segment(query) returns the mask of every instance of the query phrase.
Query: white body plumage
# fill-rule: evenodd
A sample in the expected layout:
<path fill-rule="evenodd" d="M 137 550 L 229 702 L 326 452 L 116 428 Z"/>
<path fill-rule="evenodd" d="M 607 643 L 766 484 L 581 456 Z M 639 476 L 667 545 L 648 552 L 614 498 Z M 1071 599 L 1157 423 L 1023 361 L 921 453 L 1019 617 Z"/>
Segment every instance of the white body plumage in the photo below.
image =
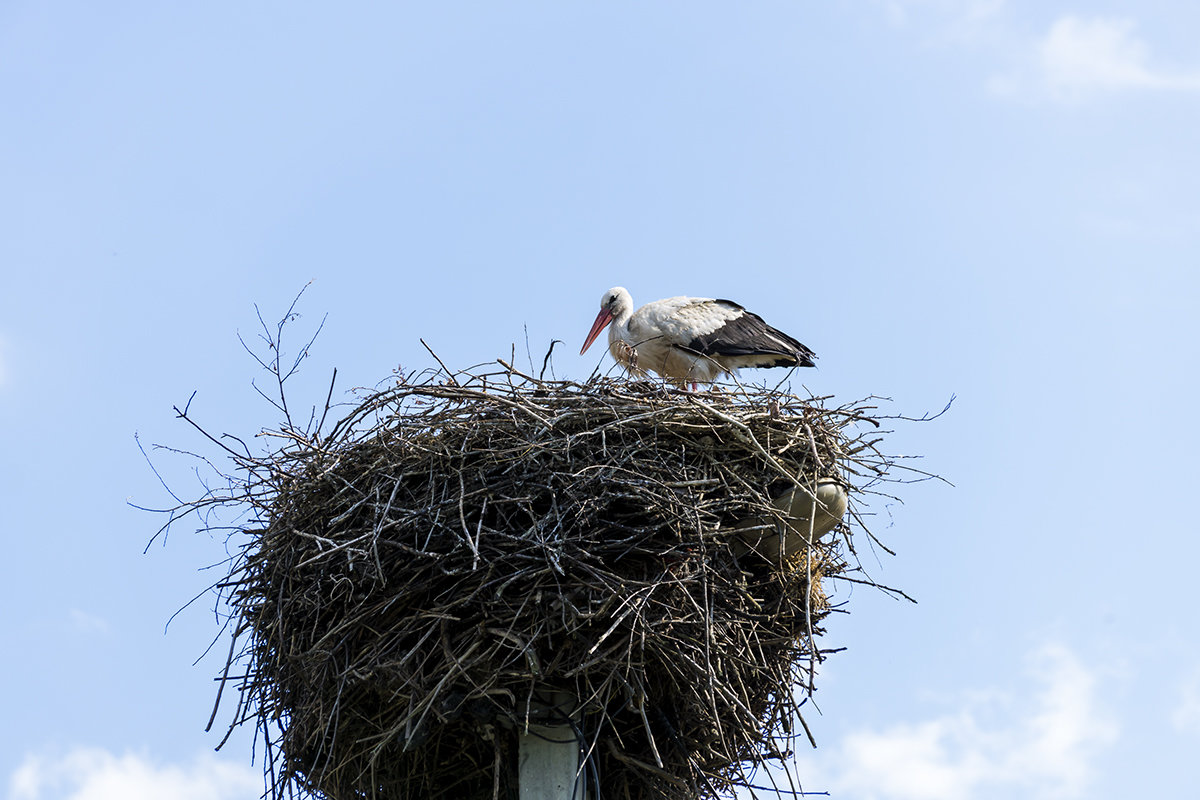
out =
<path fill-rule="evenodd" d="M 609 350 L 614 358 L 633 374 L 653 372 L 680 386 L 710 383 L 722 375 L 743 367 L 813 366 L 815 356 L 811 350 L 791 337 L 766 324 L 761 318 L 732 301 L 681 296 L 648 303 L 634 312 L 631 294 L 622 287 L 613 287 L 602 296 L 600 311 L 580 352 L 585 352 L 602 330 L 609 325 Z"/>

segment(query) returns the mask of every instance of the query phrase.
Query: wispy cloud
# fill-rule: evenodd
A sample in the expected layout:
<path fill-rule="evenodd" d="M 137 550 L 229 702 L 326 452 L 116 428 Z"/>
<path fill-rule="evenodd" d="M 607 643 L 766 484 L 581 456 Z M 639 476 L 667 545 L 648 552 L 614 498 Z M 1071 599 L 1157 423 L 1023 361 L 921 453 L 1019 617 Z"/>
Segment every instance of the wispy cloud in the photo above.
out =
<path fill-rule="evenodd" d="M 1085 18 L 1068 15 L 1055 20 L 1045 34 L 1023 50 L 1015 60 L 1016 64 L 1006 73 L 998 75 L 991 80 L 990 87 L 999 94 L 1011 96 L 1040 97 L 1064 101 L 1080 101 L 1108 93 L 1139 90 L 1200 92 L 1200 69 L 1172 70 L 1155 64 L 1149 44 L 1137 34 L 1137 21 L 1126 18 Z"/>
<path fill-rule="evenodd" d="M 1006 0 L 880 0 L 890 22 L 898 27 L 922 28 L 932 40 L 961 42 L 973 40 L 996 25 L 996 21 L 1006 7 Z"/>
<path fill-rule="evenodd" d="M 174 800 L 232 800 L 259 796 L 263 789 L 262 774 L 257 770 L 220 761 L 206 754 L 189 764 L 156 764 L 146 757 L 132 754 L 117 756 L 103 749 L 80 747 L 62 756 L 51 758 L 29 755 L 9 779 L 8 800 L 160 800 L 165 797 Z"/>
<path fill-rule="evenodd" d="M 1200 732 L 1200 668 L 1185 679 L 1179 690 L 1179 698 L 1172 713 L 1171 721 L 1176 730 L 1182 732 L 1187 731 Z"/>
<path fill-rule="evenodd" d="M 1089 19 L 1067 16 L 1055 21 L 1046 36 L 1037 44 L 1038 62 L 1047 85 L 1054 93 L 1072 93 L 1131 89 L 1200 90 L 1200 71 L 1173 72 L 1152 66 L 1149 46 L 1136 35 L 1136 22 L 1130 19 L 1093 18 Z"/>
<path fill-rule="evenodd" d="M 1097 675 L 1064 647 L 1052 644 L 1031 655 L 1028 672 L 1037 687 L 1033 694 L 1011 691 L 991 691 L 962 699 L 959 710 L 923 721 L 897 724 L 883 729 L 854 732 L 818 756 L 807 757 L 801 765 L 808 789 L 829 789 L 838 794 L 874 800 L 964 800 L 988 789 L 1001 789 L 1028 798 L 1070 798 L 1083 796 L 1095 770 L 1097 758 L 1116 740 L 1119 728 L 1097 701 Z"/>
<path fill-rule="evenodd" d="M 918 32 L 927 43 L 951 44 L 991 59 L 995 65 L 986 86 L 996 94 L 1016 99 L 1078 102 L 1117 92 L 1142 91 L 1175 92 L 1200 92 L 1200 64 L 1173 68 L 1160 63 L 1148 42 L 1138 34 L 1138 22 L 1133 18 L 1067 15 L 1058 16 L 1041 35 L 1032 35 L 1015 20 L 1005 0 L 878 0 L 886 15 L 897 28 Z"/>
<path fill-rule="evenodd" d="M 99 616 L 77 608 L 72 608 L 69 612 L 71 622 L 76 631 L 84 633 L 104 635 L 109 632 L 110 626 L 107 620 Z"/>

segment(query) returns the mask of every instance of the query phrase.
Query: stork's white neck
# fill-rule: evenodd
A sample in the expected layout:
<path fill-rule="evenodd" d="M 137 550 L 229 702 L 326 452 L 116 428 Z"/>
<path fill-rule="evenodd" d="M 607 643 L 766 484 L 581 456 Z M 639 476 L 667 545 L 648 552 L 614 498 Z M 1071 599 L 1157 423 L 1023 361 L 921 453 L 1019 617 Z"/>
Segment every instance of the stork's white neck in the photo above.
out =
<path fill-rule="evenodd" d="M 629 341 L 630 336 L 629 323 L 634 311 L 632 298 L 627 290 L 617 287 L 617 302 L 611 310 L 613 318 L 608 331 L 608 337 L 610 345 L 617 341 Z"/>

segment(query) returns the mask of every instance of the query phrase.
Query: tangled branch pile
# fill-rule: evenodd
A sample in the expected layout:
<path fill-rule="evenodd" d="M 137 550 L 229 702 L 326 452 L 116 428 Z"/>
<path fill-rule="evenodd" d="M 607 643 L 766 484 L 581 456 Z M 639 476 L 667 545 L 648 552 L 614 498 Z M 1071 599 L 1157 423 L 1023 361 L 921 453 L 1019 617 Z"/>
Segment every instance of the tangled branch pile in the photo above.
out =
<path fill-rule="evenodd" d="M 277 431 L 283 442 L 266 458 L 241 457 L 243 492 L 255 512 L 247 543 L 222 586 L 239 624 L 230 664 L 245 664 L 246 674 L 223 681 L 241 690 L 234 726 L 250 722 L 268 738 L 268 775 L 275 798 L 300 790 L 329 798 L 506 798 L 515 796 L 517 737 L 536 716 L 540 693 L 553 690 L 574 698 L 575 731 L 588 760 L 587 779 L 603 786 L 603 797 L 680 799 L 727 794 L 769 760 L 785 761 L 795 739 L 808 733 L 799 712 L 822 651 L 815 640 L 830 609 L 821 580 L 846 575 L 851 526 L 773 563 L 744 545 L 750 536 L 773 536 L 783 517 L 770 500 L 781 491 L 832 476 L 857 495 L 890 466 L 868 438 L 869 406 L 832 408 L 779 391 L 726 389 L 689 396 L 656 384 L 595 379 L 585 384 L 533 380 L 508 370 L 458 381 L 398 382 L 366 399 L 327 435 Z"/>

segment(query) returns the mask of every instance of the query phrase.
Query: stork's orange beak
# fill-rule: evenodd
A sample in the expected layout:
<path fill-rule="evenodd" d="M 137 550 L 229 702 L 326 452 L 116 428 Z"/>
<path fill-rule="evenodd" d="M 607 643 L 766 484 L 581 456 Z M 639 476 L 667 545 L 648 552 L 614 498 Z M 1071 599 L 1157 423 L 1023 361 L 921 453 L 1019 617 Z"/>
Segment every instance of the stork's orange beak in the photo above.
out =
<path fill-rule="evenodd" d="M 592 326 L 580 351 L 580 356 L 586 351 L 601 332 L 613 319 L 613 315 L 606 309 L 602 308 L 598 314 Z"/>

